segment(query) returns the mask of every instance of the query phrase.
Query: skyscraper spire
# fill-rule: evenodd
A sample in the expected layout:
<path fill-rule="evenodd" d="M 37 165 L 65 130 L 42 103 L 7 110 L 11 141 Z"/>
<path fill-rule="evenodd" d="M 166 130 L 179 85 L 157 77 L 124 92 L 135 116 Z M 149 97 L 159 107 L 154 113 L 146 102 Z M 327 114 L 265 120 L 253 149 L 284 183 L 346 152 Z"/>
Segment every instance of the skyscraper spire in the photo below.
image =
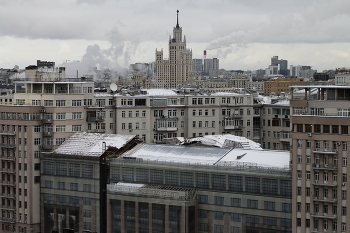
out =
<path fill-rule="evenodd" d="M 179 28 L 178 17 L 179 10 L 177 10 L 177 23 L 176 28 Z"/>

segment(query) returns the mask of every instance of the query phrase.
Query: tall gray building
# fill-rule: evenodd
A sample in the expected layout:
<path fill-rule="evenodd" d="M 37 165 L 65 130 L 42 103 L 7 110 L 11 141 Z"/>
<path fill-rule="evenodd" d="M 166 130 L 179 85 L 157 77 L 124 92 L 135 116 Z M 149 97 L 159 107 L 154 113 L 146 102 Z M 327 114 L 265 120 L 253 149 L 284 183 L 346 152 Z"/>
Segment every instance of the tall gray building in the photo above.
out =
<path fill-rule="evenodd" d="M 289 74 L 288 65 L 288 61 L 286 60 L 280 59 L 279 61 L 278 56 L 273 56 L 271 59 L 271 65 L 279 65 L 280 74 L 285 75 L 283 76 L 288 76 Z"/>
<path fill-rule="evenodd" d="M 219 68 L 219 59 L 217 58 L 213 58 L 211 59 L 204 59 L 203 74 L 208 75 L 210 70 L 218 70 Z"/>

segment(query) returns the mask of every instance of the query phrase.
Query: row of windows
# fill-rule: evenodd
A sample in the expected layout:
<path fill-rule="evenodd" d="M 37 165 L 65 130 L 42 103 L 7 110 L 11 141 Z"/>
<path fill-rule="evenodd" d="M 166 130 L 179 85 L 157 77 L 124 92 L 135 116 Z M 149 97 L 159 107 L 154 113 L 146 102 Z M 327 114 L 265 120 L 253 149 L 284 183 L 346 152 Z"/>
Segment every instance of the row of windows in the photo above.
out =
<path fill-rule="evenodd" d="M 43 174 L 52 175 L 65 176 L 78 177 L 89 178 L 93 178 L 93 165 L 68 163 L 54 162 L 43 161 Z"/>
<path fill-rule="evenodd" d="M 306 142 L 305 146 L 307 147 L 305 148 L 321 149 L 321 145 L 324 150 L 338 150 L 341 149 L 345 151 L 346 149 L 347 151 L 347 142 L 345 141 L 341 142 L 337 141 L 332 141 L 324 140 L 326 141 L 314 140 L 315 141 L 310 140 L 306 140 L 298 139 L 297 142 L 297 146 L 298 148 L 302 148 L 304 143 Z M 332 146 L 332 149 L 331 148 L 330 146 Z"/>
<path fill-rule="evenodd" d="M 111 167 L 111 180 L 121 180 L 131 182 L 145 182 L 170 185 L 177 185 L 189 187 L 206 188 L 210 188 L 220 190 L 245 191 L 245 192 L 260 193 L 291 196 L 291 180 L 282 180 L 250 177 L 234 176 L 211 174 L 187 172 L 167 171 L 153 169 L 133 168 L 125 167 L 121 168 L 117 167 Z"/>
<path fill-rule="evenodd" d="M 330 229 L 335 232 L 336 231 L 338 230 L 338 223 L 337 221 L 325 220 L 321 220 L 315 219 L 313 229 L 314 227 L 314 231 L 322 231 L 327 232 L 328 229 Z M 302 219 L 301 218 L 297 218 L 297 227 L 301 227 L 302 225 L 302 223 L 304 227 L 309 228 L 311 227 L 310 223 L 310 219 L 305 219 L 305 222 L 303 224 Z M 341 232 L 346 232 L 346 223 L 342 222 L 341 225 Z"/>
<path fill-rule="evenodd" d="M 71 188 L 68 190 L 75 191 L 80 191 L 79 188 L 79 184 L 77 183 L 70 183 L 69 187 Z M 57 182 L 57 189 L 60 189 L 65 190 L 67 187 L 65 182 Z M 53 181 L 47 180 L 45 180 L 45 188 L 54 188 Z M 91 192 L 91 185 L 89 184 L 83 184 L 83 187 L 82 191 L 87 192 Z"/>
<path fill-rule="evenodd" d="M 241 203 L 241 199 L 239 198 L 232 198 L 230 199 L 231 203 L 230 203 L 232 207 L 245 207 L 255 209 L 259 209 L 258 200 L 247 199 L 247 201 L 246 206 L 242 206 Z M 275 206 L 275 202 L 268 201 L 264 201 L 264 208 L 262 209 L 274 211 L 276 210 Z M 276 211 L 288 212 L 292 212 L 292 207 L 290 203 L 282 203 L 281 209 Z M 198 203 L 204 204 L 208 204 L 208 196 L 206 195 L 198 195 Z M 222 197 L 214 196 L 214 205 L 224 205 L 224 197 Z"/>
<path fill-rule="evenodd" d="M 311 124 L 296 124 L 295 128 L 296 132 L 318 133 L 326 133 L 339 134 L 343 134 L 347 135 L 348 133 L 348 126 L 346 125 L 329 125 Z"/>
<path fill-rule="evenodd" d="M 44 194 L 44 201 L 54 201 L 54 200 L 56 196 L 56 202 L 61 203 L 67 203 L 67 201 L 71 204 L 79 204 L 80 199 L 82 199 L 83 206 L 84 205 L 91 205 L 92 200 L 89 198 L 82 198 L 74 196 L 57 195 L 51 194 Z"/>

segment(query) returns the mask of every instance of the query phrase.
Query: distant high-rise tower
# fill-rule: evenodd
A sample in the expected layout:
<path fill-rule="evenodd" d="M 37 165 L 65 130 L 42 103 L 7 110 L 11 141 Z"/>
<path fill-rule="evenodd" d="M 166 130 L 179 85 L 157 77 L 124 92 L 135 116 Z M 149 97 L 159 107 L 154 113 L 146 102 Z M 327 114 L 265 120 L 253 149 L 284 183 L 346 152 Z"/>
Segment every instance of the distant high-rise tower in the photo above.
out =
<path fill-rule="evenodd" d="M 280 74 L 285 75 L 283 76 L 288 76 L 289 74 L 288 65 L 288 61 L 286 60 L 280 59 L 279 61 L 278 56 L 273 56 L 271 59 L 271 64 L 272 66 L 276 66 L 279 65 Z"/>
<path fill-rule="evenodd" d="M 210 70 L 218 70 L 219 68 L 219 59 L 217 58 L 214 58 L 210 59 L 204 59 L 204 63 L 203 74 L 207 75 L 207 73 L 208 75 Z"/>
<path fill-rule="evenodd" d="M 182 41 L 182 29 L 179 25 L 178 19 L 178 15 L 179 11 L 177 11 L 177 23 L 173 30 L 173 38 L 169 37 L 169 59 L 163 59 L 163 50 L 159 51 L 156 50 L 156 62 L 155 66 L 156 70 L 157 88 L 176 88 L 180 85 L 184 84 L 188 81 L 190 72 L 192 72 L 193 68 L 192 51 L 186 48 L 186 39 L 185 35 Z"/>

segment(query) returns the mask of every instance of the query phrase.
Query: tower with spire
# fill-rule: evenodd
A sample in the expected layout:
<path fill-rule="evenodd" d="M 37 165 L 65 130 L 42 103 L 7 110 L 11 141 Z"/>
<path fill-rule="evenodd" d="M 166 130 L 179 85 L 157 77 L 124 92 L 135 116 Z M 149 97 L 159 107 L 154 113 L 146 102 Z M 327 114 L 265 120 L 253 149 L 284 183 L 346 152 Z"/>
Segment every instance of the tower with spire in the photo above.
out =
<path fill-rule="evenodd" d="M 163 54 L 163 50 L 156 50 L 156 62 L 155 66 L 156 70 L 155 72 L 156 78 L 156 84 L 157 88 L 176 88 L 180 85 L 183 85 L 187 83 L 189 79 L 189 75 L 193 70 L 192 51 L 186 48 L 186 39 L 185 35 L 182 39 L 182 28 L 179 24 L 179 12 L 177 9 L 177 21 L 176 25 L 173 29 L 173 37 L 169 36 L 169 58 L 164 60 Z"/>

